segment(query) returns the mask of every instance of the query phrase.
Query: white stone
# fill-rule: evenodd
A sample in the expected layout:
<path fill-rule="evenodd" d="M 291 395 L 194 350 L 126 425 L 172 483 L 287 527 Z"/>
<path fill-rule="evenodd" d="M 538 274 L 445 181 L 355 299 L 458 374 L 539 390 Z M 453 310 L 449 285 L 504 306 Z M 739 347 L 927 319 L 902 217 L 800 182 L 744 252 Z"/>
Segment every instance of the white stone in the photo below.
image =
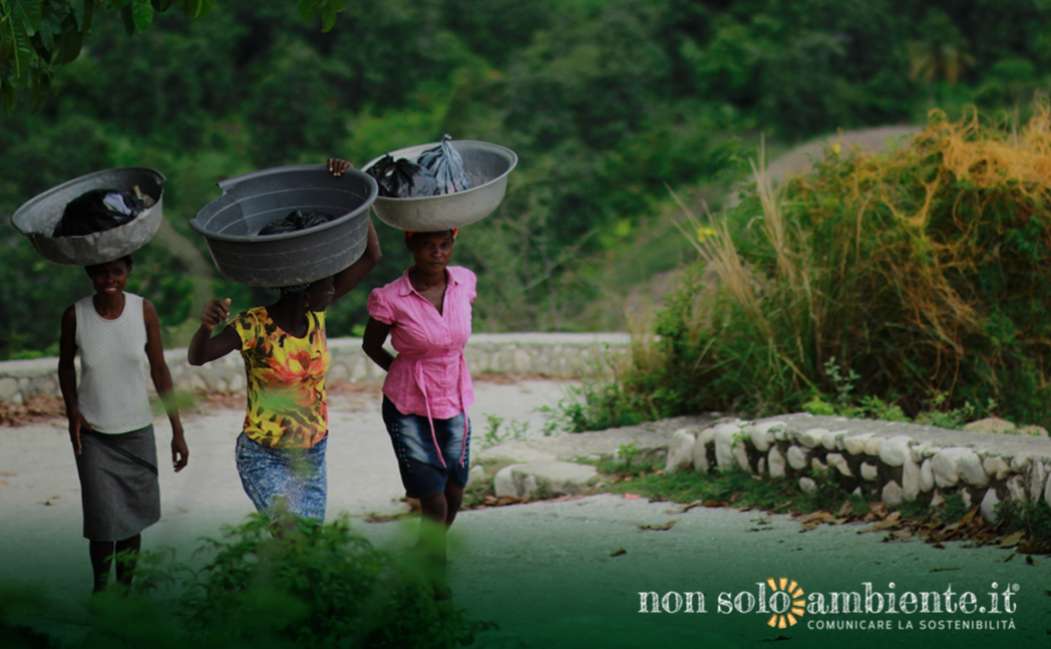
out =
<path fill-rule="evenodd" d="M 734 451 L 735 437 L 740 433 L 740 429 L 735 426 L 720 425 L 715 428 L 714 435 L 715 451 L 716 463 L 720 471 L 726 471 L 732 468 L 735 463 Z"/>
<path fill-rule="evenodd" d="M 751 437 L 753 445 L 759 452 L 766 453 L 769 449 L 774 440 L 774 433 L 778 430 L 783 430 L 785 426 L 784 422 L 775 420 L 760 422 L 750 427 L 747 431 Z"/>
<path fill-rule="evenodd" d="M 228 380 L 229 389 L 234 392 L 239 392 L 245 389 L 245 379 L 244 375 L 239 373 L 231 376 Z"/>
<path fill-rule="evenodd" d="M 858 498 L 862 498 L 863 497 L 863 493 L 859 485 L 857 488 L 856 486 L 854 490 L 852 493 L 853 496 Z"/>
<path fill-rule="evenodd" d="M 18 393 L 19 395 L 18 382 L 15 378 L 5 377 L 0 379 L 0 402 L 9 401 Z"/>
<path fill-rule="evenodd" d="M 799 487 L 804 493 L 811 494 L 815 493 L 817 490 L 817 486 L 814 480 L 807 477 L 803 477 L 799 479 Z"/>
<path fill-rule="evenodd" d="M 960 476 L 959 459 L 965 453 L 973 453 L 969 449 L 954 447 L 940 449 L 932 458 L 932 469 L 936 485 L 943 488 L 954 486 L 959 482 Z"/>
<path fill-rule="evenodd" d="M 1028 454 L 1020 453 L 1013 456 L 1010 461 L 1011 469 L 1016 472 L 1023 472 L 1029 465 L 1032 458 Z"/>
<path fill-rule="evenodd" d="M 793 445 L 788 448 L 787 453 L 787 459 L 789 466 L 796 470 L 802 470 L 807 467 L 807 454 L 804 450 L 797 446 Z"/>
<path fill-rule="evenodd" d="M 776 479 L 784 478 L 786 474 L 785 459 L 777 447 L 773 447 L 768 451 L 767 461 L 770 477 Z"/>
<path fill-rule="evenodd" d="M 874 436 L 865 441 L 864 453 L 871 456 L 878 456 L 879 454 L 883 438 Z"/>
<path fill-rule="evenodd" d="M 754 426 L 749 425 L 742 428 L 742 433 L 746 440 L 750 442 L 758 451 L 765 453 L 769 446 L 769 445 L 765 443 L 767 439 L 766 435 L 756 430 Z"/>
<path fill-rule="evenodd" d="M 911 454 L 913 461 L 919 464 L 924 460 L 933 456 L 937 449 L 936 447 L 928 443 L 924 442 L 922 443 L 916 444 L 911 447 Z"/>
<path fill-rule="evenodd" d="M 669 473 L 691 469 L 693 464 L 693 448 L 696 440 L 691 428 L 681 428 L 674 432 L 668 447 L 665 471 Z"/>
<path fill-rule="evenodd" d="M 710 441 L 710 435 L 707 440 L 704 435 L 705 430 L 697 436 L 692 449 L 692 460 L 694 470 L 699 473 L 706 474 L 710 469 L 707 452 Z"/>
<path fill-rule="evenodd" d="M 965 506 L 968 510 L 973 506 L 973 502 L 970 491 L 964 488 L 960 489 L 960 493 L 961 499 Z"/>
<path fill-rule="evenodd" d="M 1051 478 L 1049 478 L 1046 483 L 1043 496 L 1044 496 L 1045 502 L 1051 508 Z"/>
<path fill-rule="evenodd" d="M 721 433 L 728 433 L 735 434 L 740 432 L 742 427 L 746 423 L 739 419 L 733 419 L 733 420 L 720 423 L 713 427 L 713 432 L 717 435 Z"/>
<path fill-rule="evenodd" d="M 1010 471 L 1008 463 L 1002 458 L 998 456 L 988 456 L 983 461 L 983 468 L 987 475 L 998 480 L 1003 480 Z"/>
<path fill-rule="evenodd" d="M 971 451 L 960 454 L 958 464 L 960 477 L 968 484 L 978 487 L 984 487 L 988 485 L 989 479 L 982 466 L 982 462 L 976 453 Z"/>
<path fill-rule="evenodd" d="M 738 466 L 742 470 L 749 473 L 752 473 L 752 471 L 746 446 L 741 440 L 733 447 L 733 453 Z"/>
<path fill-rule="evenodd" d="M 475 465 L 470 468 L 468 479 L 468 483 L 480 481 L 485 479 L 486 475 L 484 467 L 481 465 Z"/>
<path fill-rule="evenodd" d="M 766 457 L 760 457 L 757 461 L 757 471 L 758 475 L 762 476 L 766 475 Z"/>
<path fill-rule="evenodd" d="M 845 457 L 839 453 L 829 453 L 826 458 L 828 465 L 836 469 L 839 473 L 845 477 L 852 478 L 853 474 Z"/>
<path fill-rule="evenodd" d="M 520 465 L 510 465 L 505 467 L 496 473 L 493 484 L 494 492 L 497 497 L 517 497 L 518 492 L 514 482 L 513 475 L 514 470 Z"/>
<path fill-rule="evenodd" d="M 903 497 L 902 489 L 895 481 L 891 480 L 884 485 L 881 494 L 881 500 L 887 505 L 893 507 L 900 505 L 902 503 Z"/>
<path fill-rule="evenodd" d="M 509 496 L 521 498 L 530 498 L 540 493 L 549 496 L 576 494 L 584 490 L 598 475 L 594 466 L 555 461 L 545 461 L 511 465 L 498 472 L 494 479 L 494 491 L 498 497 Z"/>
<path fill-rule="evenodd" d="M 872 435 L 867 433 L 861 433 L 863 434 L 851 435 L 846 436 L 843 441 L 844 447 L 847 452 L 852 455 L 856 455 L 864 453 L 867 441 L 872 438 Z"/>
<path fill-rule="evenodd" d="M 862 479 L 866 481 L 875 481 L 878 477 L 878 468 L 874 465 L 867 462 L 863 462 L 860 467 Z"/>
<path fill-rule="evenodd" d="M 920 468 L 910 457 L 906 458 L 902 468 L 902 494 L 904 499 L 910 502 L 915 501 L 920 492 Z"/>
<path fill-rule="evenodd" d="M 1025 487 L 1024 478 L 1019 475 L 1014 475 L 1006 481 L 1006 486 L 1008 494 L 1011 500 L 1020 503 L 1025 502 L 1029 499 Z"/>
<path fill-rule="evenodd" d="M 934 478 L 930 459 L 924 459 L 920 467 L 920 489 L 923 493 L 930 491 L 934 488 Z"/>
<path fill-rule="evenodd" d="M 1047 476 L 1047 472 L 1042 461 L 1032 461 L 1028 475 L 1029 485 L 1029 495 L 1031 500 L 1036 502 L 1040 499 Z"/>
<path fill-rule="evenodd" d="M 1009 421 L 1000 418 L 990 417 L 965 424 L 963 430 L 967 431 L 989 433 L 1010 433 L 1016 430 L 1015 424 Z"/>
<path fill-rule="evenodd" d="M 825 473 L 828 469 L 828 466 L 817 457 L 813 457 L 811 460 L 811 469 L 814 473 L 819 474 Z"/>
<path fill-rule="evenodd" d="M 798 438 L 799 443 L 808 448 L 814 448 L 821 445 L 823 436 L 829 432 L 829 431 L 823 428 L 812 428 L 801 433 Z"/>
<path fill-rule="evenodd" d="M 879 456 L 881 461 L 887 465 L 896 467 L 904 464 L 906 459 L 911 459 L 911 453 L 909 447 L 911 440 L 908 436 L 896 436 L 891 438 L 882 440 L 880 445 Z"/>
<path fill-rule="evenodd" d="M 821 439 L 821 445 L 828 450 L 837 450 L 837 435 L 842 434 L 839 432 L 826 432 Z"/>
<path fill-rule="evenodd" d="M 980 504 L 980 511 L 983 518 L 991 524 L 995 524 L 998 519 L 996 508 L 1000 501 L 997 496 L 994 488 L 989 488 L 986 492 Z"/>
<path fill-rule="evenodd" d="M 518 349 L 513 352 L 513 367 L 515 372 L 528 372 L 532 366 L 530 355 L 524 350 Z"/>

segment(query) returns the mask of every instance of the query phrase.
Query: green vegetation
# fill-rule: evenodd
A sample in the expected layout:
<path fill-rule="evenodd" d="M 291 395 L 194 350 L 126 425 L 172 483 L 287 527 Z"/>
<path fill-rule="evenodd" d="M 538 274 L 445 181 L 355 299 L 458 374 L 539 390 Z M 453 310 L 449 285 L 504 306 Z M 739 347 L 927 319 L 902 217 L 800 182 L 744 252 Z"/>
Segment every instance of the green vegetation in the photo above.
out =
<path fill-rule="evenodd" d="M 697 248 L 700 258 L 682 287 L 659 316 L 654 330 L 660 340 L 640 340 L 615 383 L 590 387 L 582 404 L 590 413 L 625 412 L 636 418 L 714 410 L 759 414 L 801 409 L 901 419 L 906 416 L 949 426 L 993 408 L 1013 421 L 1051 424 L 1050 376 L 1040 360 L 1047 355 L 1051 323 L 1045 308 L 1051 296 L 1045 272 L 1051 252 L 1051 178 L 1043 171 L 1051 162 L 1051 111 L 1037 103 L 1030 120 L 1018 127 L 970 114 L 956 122 L 935 110 L 925 131 L 893 155 L 834 151 L 809 174 L 793 179 L 776 195 L 762 171 L 739 205 L 708 224 L 690 215 L 680 227 Z"/>
<path fill-rule="evenodd" d="M 47 84 L 40 100 L 31 110 L 24 102 L 5 114 L 0 126 L 0 214 L 60 181 L 109 165 L 147 165 L 163 170 L 169 181 L 165 206 L 171 228 L 138 255 L 130 287 L 156 303 L 170 344 L 185 342 L 204 299 L 211 295 L 231 296 L 235 310 L 270 299 L 266 291 L 253 291 L 213 276 L 202 243 L 186 223 L 217 192 L 218 179 L 274 164 L 320 161 L 337 154 L 359 163 L 405 144 L 433 141 L 443 134 L 497 141 L 515 149 L 522 159 L 500 214 L 464 231 L 456 260 L 479 272 L 481 292 L 475 307 L 476 330 L 579 330 L 622 326 L 624 297 L 634 285 L 690 259 L 689 243 L 667 232 L 659 217 L 674 207 L 665 188 L 698 188 L 698 197 L 718 208 L 723 189 L 746 170 L 742 144 L 749 148 L 763 132 L 780 146 L 839 128 L 919 121 L 932 105 L 956 115 L 969 103 L 1009 109 L 1025 105 L 1051 68 L 1051 43 L 1044 32 L 1051 7 L 1034 1 L 917 3 L 887 0 L 848 4 L 806 0 L 792 4 L 772 0 L 703 4 L 685 0 L 386 1 L 380 9 L 361 0 L 305 0 L 303 3 L 217 2 L 203 17 L 191 19 L 213 3 L 106 0 L 95 11 L 88 35 L 72 15 L 85 46 L 59 56 L 30 44 Z M 10 229 L 0 238 L 0 359 L 53 353 L 61 310 L 89 289 L 80 270 L 59 269 L 42 260 Z M 347 335 L 363 322 L 366 290 L 396 277 L 407 261 L 398 233 L 381 226 L 386 258 L 364 285 L 329 315 L 332 335 Z M 86 4 L 72 1 L 0 0 L 0 26 L 41 24 L 39 40 L 71 34 L 70 12 Z M 631 408 L 602 415 L 615 420 L 642 406 L 641 417 L 664 411 L 677 397 L 662 391 Z M 25 85 L 11 78 L 11 41 L 0 35 L 0 69 L 22 96 Z M 134 25 L 149 31 L 129 36 L 121 14 L 130 6 Z M 59 23 L 37 21 L 36 7 Z M 317 10 L 304 18 L 296 4 Z"/>
<path fill-rule="evenodd" d="M 485 625 L 468 619 L 451 600 L 435 600 L 431 577 L 420 567 L 374 548 L 364 538 L 350 532 L 346 520 L 323 525 L 305 520 L 277 522 L 282 534 L 273 535 L 274 523 L 256 515 L 246 523 L 229 530 L 221 540 L 211 540 L 199 550 L 211 558 L 199 572 L 163 553 L 144 554 L 139 563 L 135 584 L 129 593 L 115 589 L 93 598 L 82 628 L 72 632 L 53 625 L 63 605 L 26 590 L 9 590 L 0 595 L 0 637 L 5 647 L 66 648 L 88 649 L 115 646 L 229 648 L 266 646 L 274 649 L 298 647 L 451 647 L 468 645 Z"/>

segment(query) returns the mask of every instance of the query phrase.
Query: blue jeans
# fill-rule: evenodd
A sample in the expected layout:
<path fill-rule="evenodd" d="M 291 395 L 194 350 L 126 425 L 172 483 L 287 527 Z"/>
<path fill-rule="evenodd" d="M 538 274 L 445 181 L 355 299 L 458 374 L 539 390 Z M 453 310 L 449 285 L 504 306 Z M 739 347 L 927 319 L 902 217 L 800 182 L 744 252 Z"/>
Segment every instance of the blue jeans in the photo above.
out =
<path fill-rule="evenodd" d="M 242 433 L 236 442 L 236 465 L 244 490 L 259 512 L 270 514 L 281 500 L 289 512 L 301 517 L 323 521 L 325 516 L 327 489 L 325 454 L 327 437 L 312 448 L 273 448 L 262 445 L 248 438 Z"/>
<path fill-rule="evenodd" d="M 444 492 L 448 481 L 462 487 L 467 485 L 470 454 L 470 423 L 465 413 L 446 419 L 433 419 L 435 434 L 432 439 L 430 424 L 427 418 L 419 415 L 401 413 L 388 398 L 384 397 L 382 413 L 396 455 L 403 484 L 408 496 L 417 498 Z"/>

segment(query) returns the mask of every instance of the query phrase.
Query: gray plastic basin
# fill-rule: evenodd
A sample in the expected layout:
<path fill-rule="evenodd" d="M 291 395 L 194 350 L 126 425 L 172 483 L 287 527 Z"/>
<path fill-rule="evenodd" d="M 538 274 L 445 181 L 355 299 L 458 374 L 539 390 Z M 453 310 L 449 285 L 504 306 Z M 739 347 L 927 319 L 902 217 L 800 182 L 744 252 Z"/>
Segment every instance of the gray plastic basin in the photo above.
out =
<path fill-rule="evenodd" d="M 465 172 L 470 180 L 471 188 L 465 191 L 434 196 L 403 198 L 377 197 L 372 209 L 382 221 L 397 229 L 419 231 L 434 231 L 465 226 L 485 218 L 499 206 L 505 196 L 508 177 L 517 164 L 517 154 L 503 146 L 475 140 L 452 140 L 451 144 L 463 158 Z M 430 143 L 396 150 L 389 153 L 394 159 L 406 158 L 414 162 L 423 151 L 438 146 L 439 143 Z M 368 162 L 363 168 L 368 169 L 384 156 L 380 156 Z"/>
<path fill-rule="evenodd" d="M 111 261 L 132 253 L 150 241 L 160 227 L 163 211 L 164 176 L 156 170 L 145 168 L 113 168 L 99 171 L 75 178 L 40 194 L 23 204 L 11 217 L 12 225 L 28 238 L 41 255 L 56 263 L 85 266 Z M 99 189 L 115 189 L 129 193 L 135 185 L 157 202 L 128 223 L 103 231 L 81 236 L 53 237 L 54 228 L 61 219 L 66 205 L 72 200 L 89 191 Z"/>
<path fill-rule="evenodd" d="M 367 242 L 368 209 L 377 196 L 378 190 L 375 180 L 363 172 L 351 170 L 338 177 L 330 175 L 324 165 L 300 165 L 272 168 L 219 182 L 223 195 L 200 210 L 191 223 L 192 228 L 205 237 L 212 258 L 218 270 L 229 279 L 253 286 L 276 287 L 304 284 L 336 274 L 361 258 Z M 267 235 L 257 235 L 263 227 L 297 209 L 322 211 L 339 216 L 322 225 L 296 232 Z"/>

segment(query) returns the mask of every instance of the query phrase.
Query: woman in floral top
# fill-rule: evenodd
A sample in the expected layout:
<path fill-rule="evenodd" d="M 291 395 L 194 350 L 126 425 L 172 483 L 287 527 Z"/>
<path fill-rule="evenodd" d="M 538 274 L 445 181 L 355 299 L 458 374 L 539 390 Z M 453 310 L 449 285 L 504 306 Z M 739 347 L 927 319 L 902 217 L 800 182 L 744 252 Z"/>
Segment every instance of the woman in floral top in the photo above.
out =
<path fill-rule="evenodd" d="M 228 318 L 230 300 L 213 300 L 204 308 L 200 326 L 188 348 L 188 361 L 199 366 L 239 349 L 245 362 L 247 381 L 247 406 L 242 432 L 236 442 L 236 463 L 243 487 L 258 511 L 266 513 L 282 507 L 299 516 L 323 521 L 325 515 L 326 495 L 325 451 L 328 432 L 328 418 L 325 378 L 329 364 L 325 325 L 325 308 L 352 290 L 382 257 L 376 231 L 370 221 L 366 250 L 359 260 L 336 275 L 306 285 L 282 288 L 279 300 L 268 306 L 258 306 L 243 312 L 217 335 L 212 336 L 213 329 Z M 330 160 L 329 170 L 337 175 L 350 166 L 342 161 Z"/>

